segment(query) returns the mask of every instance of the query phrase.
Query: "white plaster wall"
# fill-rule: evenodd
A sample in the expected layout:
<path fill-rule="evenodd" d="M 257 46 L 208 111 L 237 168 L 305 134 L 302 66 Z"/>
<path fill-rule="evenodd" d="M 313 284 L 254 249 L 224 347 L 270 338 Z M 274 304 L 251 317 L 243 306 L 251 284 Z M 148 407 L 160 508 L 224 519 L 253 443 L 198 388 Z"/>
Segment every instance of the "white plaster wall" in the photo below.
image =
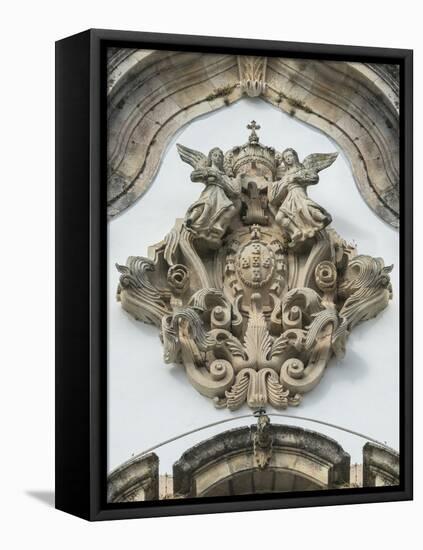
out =
<path fill-rule="evenodd" d="M 226 419 L 250 412 L 247 406 L 235 412 L 215 409 L 211 401 L 197 393 L 187 380 L 183 368 L 164 364 L 157 329 L 135 321 L 125 313 L 115 299 L 119 275 L 115 268 L 115 262 L 124 264 L 129 255 L 147 255 L 148 246 L 161 240 L 172 226 L 175 218 L 183 216 L 187 208 L 200 194 L 201 184 L 191 183 L 189 176 L 191 168 L 180 160 L 175 147 L 176 141 L 205 152 L 215 145 L 225 150 L 248 139 L 246 124 L 254 118 L 262 127 L 259 133 L 261 142 L 281 150 L 289 146 L 294 147 L 302 158 L 311 153 L 336 151 L 338 147 L 322 133 L 293 119 L 260 100 L 246 99 L 195 121 L 181 131 L 171 143 L 155 180 L 147 193 L 131 208 L 109 223 L 108 283 L 109 287 L 108 319 L 109 325 L 108 398 L 108 465 L 110 470 L 142 451 L 173 436 L 221 419 Z M 322 173 L 320 183 L 309 189 L 309 195 L 333 215 L 333 226 L 345 240 L 356 241 L 359 253 L 383 257 L 386 264 L 395 264 L 392 276 L 394 298 L 389 307 L 375 319 L 356 327 L 349 340 L 346 357 L 341 361 L 332 360 L 321 383 L 305 397 L 300 407 L 287 409 L 286 414 L 305 416 L 337 424 L 361 432 L 398 449 L 399 359 L 399 234 L 375 216 L 362 199 L 354 182 L 348 163 L 341 153 L 334 165 Z M 160 458 L 161 472 L 171 472 L 172 464 L 188 447 L 223 430 L 246 424 L 244 419 L 206 430 L 168 445 L 156 451 Z M 279 421 L 298 425 L 324 433 L 338 440 L 351 455 L 352 462 L 360 462 L 363 440 L 336 430 L 303 421 L 273 418 L 274 422 Z"/>

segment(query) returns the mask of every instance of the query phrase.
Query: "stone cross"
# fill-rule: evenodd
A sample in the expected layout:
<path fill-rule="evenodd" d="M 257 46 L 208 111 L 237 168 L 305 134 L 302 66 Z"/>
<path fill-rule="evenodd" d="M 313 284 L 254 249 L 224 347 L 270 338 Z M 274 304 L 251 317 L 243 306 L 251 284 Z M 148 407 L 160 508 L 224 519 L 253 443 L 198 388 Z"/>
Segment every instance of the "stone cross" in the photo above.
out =
<path fill-rule="evenodd" d="M 260 140 L 259 139 L 256 133 L 256 130 L 259 130 L 261 127 L 253 120 L 252 122 L 247 125 L 247 129 L 251 130 L 251 133 L 249 137 L 249 141 L 255 143 L 256 143 Z"/>

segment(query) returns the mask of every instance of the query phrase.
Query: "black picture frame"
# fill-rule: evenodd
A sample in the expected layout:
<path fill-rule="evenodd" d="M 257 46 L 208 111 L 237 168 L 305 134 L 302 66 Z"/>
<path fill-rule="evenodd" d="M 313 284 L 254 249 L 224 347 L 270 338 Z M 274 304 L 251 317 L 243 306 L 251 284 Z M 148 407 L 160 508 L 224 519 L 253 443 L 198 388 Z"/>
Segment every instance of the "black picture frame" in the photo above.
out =
<path fill-rule="evenodd" d="M 412 380 L 412 223 L 413 50 L 300 43 L 103 30 L 93 29 L 56 42 L 56 508 L 88 520 L 101 520 L 285 508 L 412 500 L 412 433 L 413 429 Z M 242 497 L 190 499 L 116 504 L 106 503 L 106 406 L 107 364 L 106 273 L 107 245 L 106 222 L 106 74 L 105 51 L 108 46 L 210 52 L 220 52 L 315 59 L 350 60 L 377 63 L 394 63 L 400 66 L 400 273 L 401 286 L 400 309 L 400 462 L 401 482 L 399 486 L 315 491 L 307 494 L 257 495 Z"/>

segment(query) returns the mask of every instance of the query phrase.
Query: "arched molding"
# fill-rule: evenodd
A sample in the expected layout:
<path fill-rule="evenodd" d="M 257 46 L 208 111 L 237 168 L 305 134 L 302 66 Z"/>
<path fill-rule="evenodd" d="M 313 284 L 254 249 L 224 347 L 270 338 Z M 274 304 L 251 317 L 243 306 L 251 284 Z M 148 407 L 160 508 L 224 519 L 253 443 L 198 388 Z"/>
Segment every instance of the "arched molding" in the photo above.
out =
<path fill-rule="evenodd" d="M 394 450 L 387 447 L 368 442 L 363 448 L 363 487 L 386 486 L 395 486 L 400 484 L 400 477 L 399 454 Z"/>
<path fill-rule="evenodd" d="M 136 457 L 126 462 L 114 470 L 108 477 L 108 489 L 107 502 L 134 502 L 148 500 L 157 500 L 159 497 L 159 461 L 158 457 L 154 452 L 140 457 Z"/>
<path fill-rule="evenodd" d="M 349 160 L 356 183 L 365 201 L 379 217 L 397 228 L 399 221 L 399 152 L 398 83 L 396 73 L 383 66 L 349 62 L 270 58 L 252 58 L 242 60 L 232 55 L 123 49 L 110 51 L 108 85 L 109 102 L 108 115 L 108 210 L 111 217 L 123 211 L 143 194 L 154 178 L 167 145 L 178 130 L 197 117 L 214 111 L 248 96 L 263 100 L 294 117 L 318 129 L 334 140 Z"/>
<path fill-rule="evenodd" d="M 283 490 L 291 490 L 297 484 L 296 490 L 324 489 L 348 485 L 350 472 L 350 457 L 337 442 L 319 433 L 296 427 L 281 425 L 269 425 L 272 441 L 271 457 L 265 467 L 259 467 L 256 460 L 253 443 L 256 426 L 246 427 L 225 431 L 187 450 L 173 466 L 174 495 L 181 497 L 206 496 L 221 494 L 235 494 L 269 492 L 279 492 Z"/>

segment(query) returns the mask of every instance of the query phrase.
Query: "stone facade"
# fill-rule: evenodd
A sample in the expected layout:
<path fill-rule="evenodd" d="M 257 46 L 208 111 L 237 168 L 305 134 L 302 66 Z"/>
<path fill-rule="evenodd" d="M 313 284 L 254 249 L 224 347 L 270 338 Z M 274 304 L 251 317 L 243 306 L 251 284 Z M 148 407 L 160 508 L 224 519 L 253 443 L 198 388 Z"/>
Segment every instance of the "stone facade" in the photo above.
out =
<path fill-rule="evenodd" d="M 255 426 L 235 429 L 224 432 L 197 445 L 182 455 L 173 468 L 174 492 L 176 496 L 212 496 L 238 494 L 250 494 L 335 488 L 344 486 L 349 480 L 350 457 L 338 443 L 318 433 L 295 427 L 276 425 L 270 425 L 269 435 L 272 442 L 272 446 L 268 462 L 264 467 L 258 463 L 254 445 L 254 437 L 257 430 Z"/>
<path fill-rule="evenodd" d="M 164 362 L 182 365 L 192 386 L 219 408 L 237 409 L 245 405 L 258 412 L 257 425 L 224 432 L 187 450 L 174 464 L 172 475 L 159 475 L 159 458 L 153 453 L 134 457 L 109 475 L 108 500 L 115 502 L 315 490 L 367 486 L 395 485 L 399 484 L 399 457 L 394 451 L 368 442 L 363 449 L 363 465 L 350 466 L 350 457 L 337 442 L 321 434 L 300 428 L 271 424 L 262 407 L 281 409 L 297 405 L 321 381 L 329 360 L 343 356 L 350 332 L 360 323 L 378 315 L 393 297 L 388 267 L 381 258 L 359 253 L 334 230 L 331 214 L 309 197 L 307 187 L 317 184 L 338 157 L 336 152 L 315 153 L 301 159 L 288 142 L 279 149 L 260 142 L 258 123 L 250 121 L 248 141 L 223 152 L 218 146 L 205 153 L 178 143 L 180 159 L 191 166 L 191 181 L 204 184 L 200 195 L 161 242 L 149 247 L 148 256 L 129 256 L 126 265 L 117 265 L 120 276 L 116 299 L 133 318 L 157 326 L 163 343 Z M 246 97 L 262 100 L 327 134 L 346 155 L 363 198 L 376 214 L 394 227 L 399 225 L 398 134 L 398 74 L 379 65 L 197 53 L 116 49 L 109 52 L 108 216 L 118 215 L 140 197 L 150 185 L 170 138 L 187 122 Z"/>
<path fill-rule="evenodd" d="M 395 227 L 399 225 L 399 100 L 398 71 L 389 66 L 359 63 L 193 53 L 126 49 L 110 49 L 108 64 L 109 131 L 108 142 L 108 204 L 109 216 L 113 216 L 123 211 L 143 194 L 152 181 L 167 145 L 181 127 L 199 116 L 223 108 L 245 97 L 253 97 L 267 102 L 293 117 L 322 131 L 337 143 L 349 159 L 354 176 L 363 198 L 378 216 Z"/>
<path fill-rule="evenodd" d="M 299 405 L 307 394 L 319 384 L 332 357 L 340 358 L 344 355 L 349 335 L 356 325 L 374 317 L 387 307 L 392 296 L 390 273 L 394 266 L 385 266 L 383 259 L 358 253 L 356 246 L 345 241 L 332 226 L 332 215 L 308 195 L 308 187 L 317 184 L 338 157 L 336 152 L 310 154 L 302 160 L 290 146 L 281 151 L 260 142 L 258 124 L 252 120 L 247 126 L 250 133 L 247 141 L 224 152 L 216 146 L 206 154 L 181 144 L 176 144 L 181 160 L 192 166 L 191 181 L 203 183 L 201 194 L 163 239 L 149 249 L 149 257 L 130 256 L 125 265 L 116 265 L 121 275 L 116 295 L 123 308 L 137 320 L 156 325 L 159 330 L 164 349 L 164 363 L 181 363 L 192 386 L 219 408 L 237 409 L 246 404 L 253 409 L 268 405 L 280 409 Z"/>
<path fill-rule="evenodd" d="M 225 431 L 190 448 L 174 463 L 172 475 L 166 474 L 158 475 L 158 458 L 153 452 L 130 460 L 112 472 L 109 477 L 109 502 L 124 502 L 176 498 L 293 492 L 313 490 L 365 487 L 394 486 L 399 484 L 399 455 L 391 449 L 374 443 L 366 443 L 363 448 L 363 464 L 350 465 L 350 457 L 336 441 L 320 433 L 293 426 L 266 423 L 266 437 L 256 438 L 263 429 L 261 420 L 268 417 L 260 413 L 257 424 Z M 262 450 L 266 452 L 266 460 L 262 461 Z"/>
<path fill-rule="evenodd" d="M 155 453 L 151 453 L 137 457 L 126 462 L 111 473 L 108 478 L 108 491 L 107 496 L 108 502 L 134 502 L 148 500 L 157 500 L 159 497 L 159 459 Z"/>
<path fill-rule="evenodd" d="M 367 487 L 380 486 L 392 486 L 399 485 L 400 481 L 400 475 L 399 454 L 394 450 L 387 447 L 368 442 L 363 449 L 363 486 Z"/>

